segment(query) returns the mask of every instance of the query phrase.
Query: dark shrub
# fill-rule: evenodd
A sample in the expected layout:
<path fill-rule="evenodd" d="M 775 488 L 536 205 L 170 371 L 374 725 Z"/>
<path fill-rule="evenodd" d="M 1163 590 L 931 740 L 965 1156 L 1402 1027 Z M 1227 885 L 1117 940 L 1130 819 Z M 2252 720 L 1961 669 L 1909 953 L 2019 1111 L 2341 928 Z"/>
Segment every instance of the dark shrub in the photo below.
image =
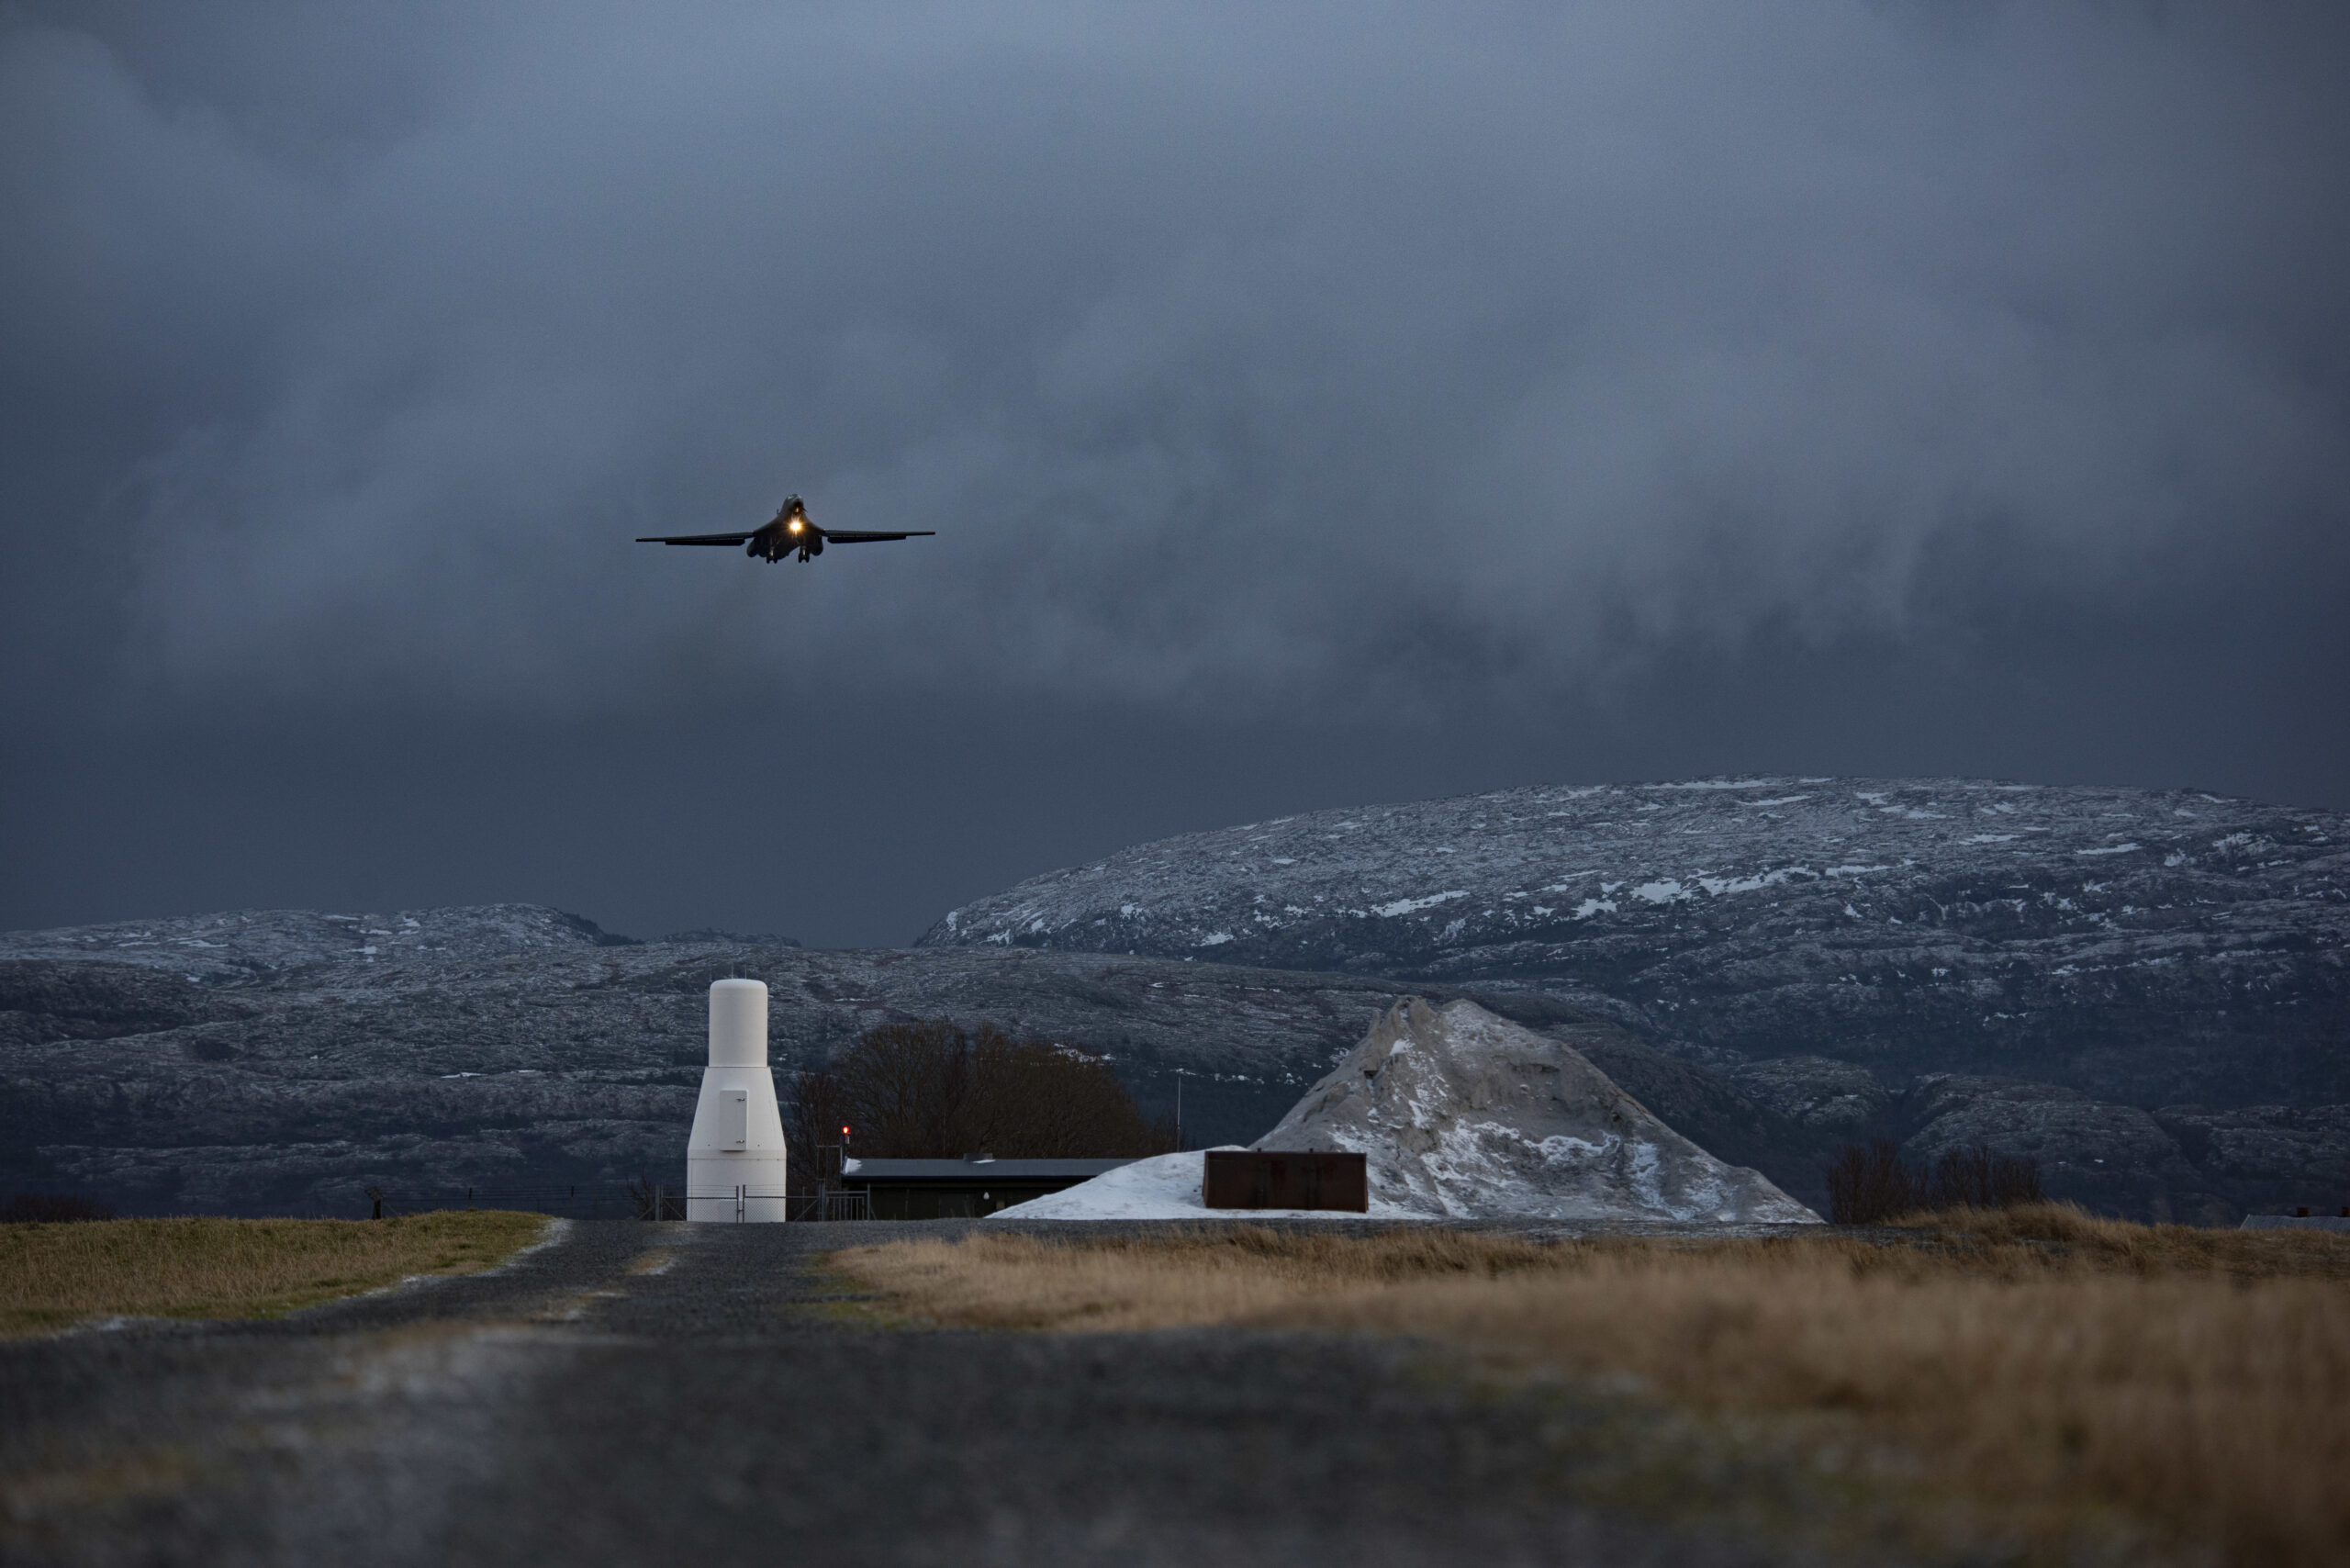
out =
<path fill-rule="evenodd" d="M 1966 1207 L 1987 1210 L 2045 1201 L 2035 1159 L 1994 1156 L 1986 1144 L 1978 1143 L 1971 1148 L 1953 1148 L 1945 1152 L 1937 1162 L 1921 1206 L 1931 1208 Z"/>
<path fill-rule="evenodd" d="M 1993 1160 L 1986 1145 L 1979 1144 L 1971 1148 L 1953 1148 L 1944 1152 L 1934 1166 L 1920 1206 L 1934 1208 L 1964 1207 L 1984 1209 L 1994 1207 L 1992 1178 Z"/>
<path fill-rule="evenodd" d="M 109 1204 L 76 1194 L 56 1193 L 17 1193 L 0 1204 L 0 1223 L 52 1223 L 112 1220 L 117 1215 Z"/>
<path fill-rule="evenodd" d="M 686 1195 L 682 1191 L 655 1183 L 646 1177 L 642 1175 L 625 1185 L 625 1193 L 636 1208 L 636 1217 L 642 1220 L 670 1220 L 682 1221 L 687 1218 Z"/>
<path fill-rule="evenodd" d="M 1880 1137 L 1864 1146 L 1846 1145 L 1825 1173 L 1832 1222 L 1840 1224 L 1882 1224 L 1918 1206 L 1919 1188 L 1900 1157 L 1898 1147 L 1891 1139 Z"/>
<path fill-rule="evenodd" d="M 1998 1157 L 1993 1159 L 1991 1177 L 1992 1206 L 2000 1208 L 2045 1203 L 2047 1199 L 2041 1180 L 2036 1159 L 2030 1157 Z"/>
<path fill-rule="evenodd" d="M 1959 1207 L 1987 1209 L 2045 1202 L 2035 1159 L 1994 1156 L 1985 1143 L 1944 1151 L 1929 1173 L 1913 1172 L 1901 1159 L 1897 1144 L 1881 1137 L 1865 1146 L 1844 1147 L 1827 1171 L 1831 1219 L 1840 1224 L 1881 1224 L 1913 1211 Z"/>

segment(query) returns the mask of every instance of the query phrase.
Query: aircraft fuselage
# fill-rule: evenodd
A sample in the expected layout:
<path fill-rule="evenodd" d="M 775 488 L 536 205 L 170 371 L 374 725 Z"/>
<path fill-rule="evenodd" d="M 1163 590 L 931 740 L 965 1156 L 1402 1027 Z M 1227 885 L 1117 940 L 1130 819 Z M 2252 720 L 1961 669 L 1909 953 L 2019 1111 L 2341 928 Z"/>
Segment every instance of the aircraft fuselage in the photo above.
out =
<path fill-rule="evenodd" d="M 796 553 L 802 563 L 823 552 L 823 535 L 808 519 L 804 505 L 797 496 L 789 497 L 773 520 L 754 532 L 745 546 L 746 554 L 774 563 Z"/>
<path fill-rule="evenodd" d="M 789 496 L 774 520 L 750 532 L 640 537 L 636 542 L 690 546 L 744 546 L 746 554 L 773 563 L 793 555 L 803 563 L 822 553 L 827 543 L 852 543 L 896 541 L 930 536 L 933 531 L 903 531 L 822 530 L 811 522 L 799 496 Z"/>

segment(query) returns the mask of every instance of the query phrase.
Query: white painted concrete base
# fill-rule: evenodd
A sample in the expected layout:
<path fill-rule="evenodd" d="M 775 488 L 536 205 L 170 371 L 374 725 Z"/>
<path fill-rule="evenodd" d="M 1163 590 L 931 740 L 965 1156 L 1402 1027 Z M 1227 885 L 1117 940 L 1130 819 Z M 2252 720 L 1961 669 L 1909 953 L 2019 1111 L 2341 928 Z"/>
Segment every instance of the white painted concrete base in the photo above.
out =
<path fill-rule="evenodd" d="M 712 984 L 710 994 L 710 1062 L 706 1069 L 688 1147 L 687 1219 L 708 1223 L 778 1222 L 786 1218 L 787 1149 L 771 1072 L 767 1066 L 767 990 L 762 981 L 723 979 Z"/>

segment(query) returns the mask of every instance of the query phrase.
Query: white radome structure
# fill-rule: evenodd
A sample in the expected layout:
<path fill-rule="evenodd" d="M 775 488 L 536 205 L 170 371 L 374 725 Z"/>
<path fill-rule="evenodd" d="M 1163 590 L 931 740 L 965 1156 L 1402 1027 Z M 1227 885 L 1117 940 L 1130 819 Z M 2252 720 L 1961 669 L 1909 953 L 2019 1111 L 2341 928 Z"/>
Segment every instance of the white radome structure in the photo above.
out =
<path fill-rule="evenodd" d="M 763 982 L 732 978 L 713 982 L 709 994 L 710 1053 L 688 1147 L 687 1218 L 692 1222 L 778 1222 L 786 1219 L 786 1145 L 772 1077 L 767 1065 L 767 988 Z"/>

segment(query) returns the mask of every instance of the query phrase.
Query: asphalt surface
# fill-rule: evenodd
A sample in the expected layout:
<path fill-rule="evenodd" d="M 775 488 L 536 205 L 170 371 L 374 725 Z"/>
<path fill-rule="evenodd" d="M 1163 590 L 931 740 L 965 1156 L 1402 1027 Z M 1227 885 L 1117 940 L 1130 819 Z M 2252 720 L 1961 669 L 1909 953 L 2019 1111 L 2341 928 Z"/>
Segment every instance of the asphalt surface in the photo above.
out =
<path fill-rule="evenodd" d="M 1615 1463 L 1624 1409 L 1565 1387 L 1497 1388 L 1427 1348 L 1313 1336 L 1194 1331 L 1126 1336 L 1036 1336 L 876 1327 L 811 1261 L 818 1251 L 863 1240 L 964 1232 L 971 1221 L 917 1224 L 733 1226 L 577 1222 L 499 1271 L 337 1303 L 267 1325 L 133 1325 L 0 1346 L 0 1562 L 17 1563 L 535 1564 L 806 1561 L 852 1565 L 1605 1563 L 1706 1565 L 1794 1562 L 1725 1528 L 1737 1507 L 1593 1505 L 1588 1482 Z"/>

